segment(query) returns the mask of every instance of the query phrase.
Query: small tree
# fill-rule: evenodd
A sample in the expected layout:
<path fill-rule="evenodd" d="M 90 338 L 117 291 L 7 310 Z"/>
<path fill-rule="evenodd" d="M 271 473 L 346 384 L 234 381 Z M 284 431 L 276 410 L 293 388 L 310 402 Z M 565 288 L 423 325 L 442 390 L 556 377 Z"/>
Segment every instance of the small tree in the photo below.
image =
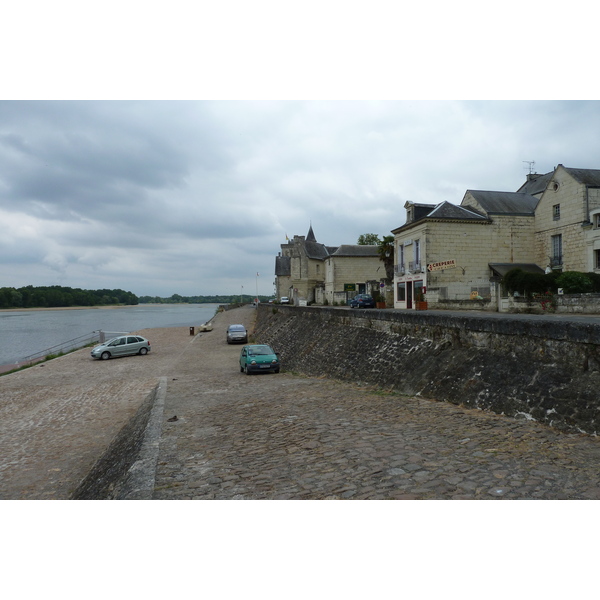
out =
<path fill-rule="evenodd" d="M 380 259 L 384 264 L 387 281 L 391 283 L 394 278 L 394 236 L 389 235 L 383 237 L 379 244 L 378 252 Z"/>
<path fill-rule="evenodd" d="M 373 233 L 367 233 L 365 234 L 361 234 L 358 239 L 357 244 L 360 245 L 378 245 L 380 242 L 378 235 Z"/>

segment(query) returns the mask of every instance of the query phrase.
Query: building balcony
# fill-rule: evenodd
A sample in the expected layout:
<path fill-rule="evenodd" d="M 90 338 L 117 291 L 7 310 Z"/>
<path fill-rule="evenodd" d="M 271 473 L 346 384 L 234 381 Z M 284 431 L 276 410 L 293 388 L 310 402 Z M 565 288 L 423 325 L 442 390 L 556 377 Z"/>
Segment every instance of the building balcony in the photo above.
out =
<path fill-rule="evenodd" d="M 557 267 L 562 266 L 563 262 L 563 257 L 561 256 L 553 256 L 555 257 L 550 257 L 550 266 L 553 267 Z"/>

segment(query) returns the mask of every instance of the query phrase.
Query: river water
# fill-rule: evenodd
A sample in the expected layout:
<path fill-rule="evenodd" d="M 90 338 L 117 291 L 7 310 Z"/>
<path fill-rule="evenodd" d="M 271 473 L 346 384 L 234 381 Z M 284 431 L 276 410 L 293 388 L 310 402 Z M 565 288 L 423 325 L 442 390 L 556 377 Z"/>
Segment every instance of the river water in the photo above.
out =
<path fill-rule="evenodd" d="M 148 328 L 177 327 L 196 327 L 210 320 L 215 314 L 218 304 L 170 304 L 168 305 L 142 305 L 120 308 L 13 311 L 0 311 L 0 365 L 14 364 L 27 357 L 52 348 L 56 345 L 85 336 L 90 336 L 97 331 L 114 332 L 113 337 L 120 333 L 133 332 Z"/>

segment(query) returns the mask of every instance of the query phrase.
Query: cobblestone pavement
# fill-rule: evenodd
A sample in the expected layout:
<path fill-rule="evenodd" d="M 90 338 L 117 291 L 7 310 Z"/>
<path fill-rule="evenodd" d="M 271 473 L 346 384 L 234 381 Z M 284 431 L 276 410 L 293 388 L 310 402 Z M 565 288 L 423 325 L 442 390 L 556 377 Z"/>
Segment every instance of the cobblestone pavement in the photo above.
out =
<path fill-rule="evenodd" d="M 158 499 L 600 499 L 600 440 L 592 436 L 565 434 L 538 424 L 434 401 L 380 392 L 374 389 L 323 379 L 308 378 L 288 373 L 245 376 L 238 368 L 239 347 L 225 344 L 225 325 L 234 322 L 252 323 L 253 311 L 248 307 L 216 315 L 213 332 L 199 336 L 169 373 L 153 498 Z"/>
<path fill-rule="evenodd" d="M 91 360 L 89 347 L 64 356 L 0 378 L 0 499 L 67 499 L 122 428 L 133 418 L 146 397 L 157 385 L 160 377 L 170 373 L 174 365 L 181 361 L 192 339 L 186 326 L 139 331 L 151 340 L 153 350 L 146 356 L 135 356 L 103 361 Z"/>

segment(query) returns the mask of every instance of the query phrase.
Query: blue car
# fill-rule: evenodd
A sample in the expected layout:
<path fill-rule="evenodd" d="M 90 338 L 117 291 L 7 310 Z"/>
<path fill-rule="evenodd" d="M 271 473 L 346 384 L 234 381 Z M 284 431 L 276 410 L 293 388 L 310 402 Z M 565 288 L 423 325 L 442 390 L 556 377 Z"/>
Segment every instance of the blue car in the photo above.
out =
<path fill-rule="evenodd" d="M 375 308 L 376 304 L 372 296 L 365 294 L 359 294 L 350 299 L 348 303 L 351 308 Z"/>
<path fill-rule="evenodd" d="M 278 373 L 280 369 L 279 355 L 273 351 L 271 347 L 267 345 L 262 345 L 254 344 L 244 346 L 241 351 L 239 363 L 241 372 L 245 372 L 248 375 L 259 372 L 271 372 Z"/>

